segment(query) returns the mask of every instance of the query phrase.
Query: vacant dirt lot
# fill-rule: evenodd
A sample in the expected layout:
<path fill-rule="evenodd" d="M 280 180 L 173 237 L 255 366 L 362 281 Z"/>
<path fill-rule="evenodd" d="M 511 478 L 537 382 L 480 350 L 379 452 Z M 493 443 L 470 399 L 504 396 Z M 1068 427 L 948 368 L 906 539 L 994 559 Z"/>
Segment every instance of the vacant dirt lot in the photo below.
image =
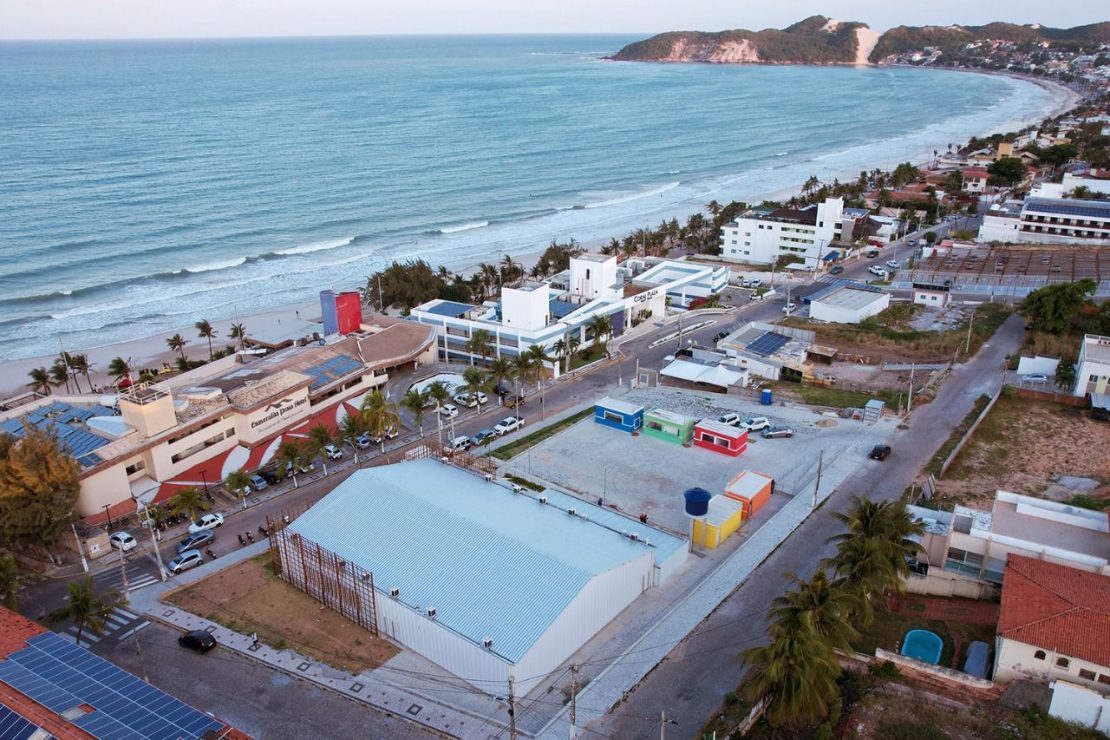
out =
<path fill-rule="evenodd" d="M 1002 397 L 997 403 L 939 484 L 938 489 L 943 494 L 978 505 L 988 503 L 999 488 L 1029 495 L 1039 495 L 1051 484 L 1054 477 L 1064 475 L 1095 478 L 1104 484 L 1110 482 L 1110 457 L 1104 453 L 1110 446 L 1110 424 L 1092 421 L 1081 410 L 1044 401 Z M 1107 496 L 1105 486 L 1094 496 Z"/>
<path fill-rule="evenodd" d="M 256 632 L 262 642 L 277 648 L 288 647 L 337 668 L 353 673 L 379 667 L 399 651 L 387 641 L 372 636 L 366 631 L 270 573 L 268 556 L 262 556 L 226 569 L 193 585 L 169 595 L 166 600 L 186 610 L 243 633 Z"/>

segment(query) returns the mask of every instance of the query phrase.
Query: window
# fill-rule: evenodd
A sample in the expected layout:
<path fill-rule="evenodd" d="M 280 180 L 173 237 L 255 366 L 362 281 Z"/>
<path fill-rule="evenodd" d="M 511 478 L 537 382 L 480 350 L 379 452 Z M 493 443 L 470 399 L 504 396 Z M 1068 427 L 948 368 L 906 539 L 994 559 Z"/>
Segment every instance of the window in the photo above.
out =
<path fill-rule="evenodd" d="M 145 463 L 142 459 L 130 465 L 125 468 L 125 473 L 129 476 L 145 469 Z"/>
<path fill-rule="evenodd" d="M 1034 655 L 1034 658 L 1038 660 L 1046 660 L 1046 652 L 1042 650 L 1037 650 Z"/>
<path fill-rule="evenodd" d="M 624 420 L 622 416 L 614 412 L 606 410 L 603 415 L 605 420 L 618 424 L 623 424 Z"/>
<path fill-rule="evenodd" d="M 1096 673 L 1087 669 L 1079 669 L 1079 677 L 1085 680 L 1092 681 L 1096 680 Z"/>
<path fill-rule="evenodd" d="M 1100 674 L 1097 679 L 1098 683 L 1110 685 L 1110 675 Z"/>
<path fill-rule="evenodd" d="M 1070 663 L 1069 659 L 1062 657 L 1058 657 L 1056 661 L 1056 666 L 1063 669 L 1067 669 L 1069 667 Z"/>

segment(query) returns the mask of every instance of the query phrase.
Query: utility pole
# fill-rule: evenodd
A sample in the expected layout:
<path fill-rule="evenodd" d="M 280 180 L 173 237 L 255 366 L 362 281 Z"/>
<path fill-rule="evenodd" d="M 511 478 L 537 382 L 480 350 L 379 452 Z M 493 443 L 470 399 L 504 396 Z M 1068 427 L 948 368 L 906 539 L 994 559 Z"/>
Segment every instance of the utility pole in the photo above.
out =
<path fill-rule="evenodd" d="M 667 724 L 672 724 L 676 725 L 678 724 L 675 720 L 666 718 L 665 710 L 661 711 L 660 728 L 660 740 L 665 740 L 665 728 Z"/>
<path fill-rule="evenodd" d="M 510 673 L 508 680 L 509 728 L 510 740 L 517 740 L 517 732 L 515 718 L 514 679 Z"/>
<path fill-rule="evenodd" d="M 823 448 L 819 453 L 817 472 L 813 496 L 813 508 L 816 508 L 818 501 L 818 493 L 821 480 L 823 461 Z"/>
<path fill-rule="evenodd" d="M 84 573 L 89 573 L 89 566 L 85 555 L 84 546 L 79 537 L 76 530 L 75 523 L 74 521 L 71 526 L 75 539 L 76 546 L 80 556 Z"/>
<path fill-rule="evenodd" d="M 972 328 L 975 315 L 975 308 L 973 308 L 969 321 L 968 331 L 967 338 L 965 344 L 965 356 L 968 354 L 969 350 L 971 336 L 972 332 Z"/>
<path fill-rule="evenodd" d="M 144 507 L 146 515 L 146 523 L 151 535 L 151 540 L 155 555 L 158 564 L 160 580 L 164 583 L 167 579 L 166 570 L 162 558 L 159 546 L 159 538 L 156 532 L 151 518 L 149 514 L 149 509 Z"/>
<path fill-rule="evenodd" d="M 912 410 L 913 391 L 915 363 L 911 363 L 911 370 L 910 374 L 908 395 L 907 402 L 907 414 L 909 414 Z"/>
<path fill-rule="evenodd" d="M 571 679 L 570 704 L 569 716 L 570 720 L 570 740 L 576 740 L 577 736 L 576 719 L 576 678 L 577 668 L 573 663 L 570 667 Z"/>
<path fill-rule="evenodd" d="M 122 597 L 124 604 L 129 604 L 129 585 L 127 577 L 126 566 L 125 553 L 121 545 L 120 552 L 120 561 L 122 580 Z"/>

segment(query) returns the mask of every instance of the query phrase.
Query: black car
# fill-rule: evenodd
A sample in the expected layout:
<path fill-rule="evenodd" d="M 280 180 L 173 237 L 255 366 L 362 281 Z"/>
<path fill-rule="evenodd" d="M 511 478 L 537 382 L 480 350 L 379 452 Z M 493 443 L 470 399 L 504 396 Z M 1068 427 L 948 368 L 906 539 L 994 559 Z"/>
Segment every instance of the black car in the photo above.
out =
<path fill-rule="evenodd" d="M 283 479 L 283 476 L 279 476 L 276 469 L 259 470 L 258 473 L 269 485 L 275 485 Z"/>
<path fill-rule="evenodd" d="M 177 552 L 179 553 L 192 549 L 197 549 L 211 543 L 215 538 L 214 533 L 210 530 L 203 530 L 189 535 L 179 543 L 176 547 Z"/>
<path fill-rule="evenodd" d="M 838 274 L 842 274 L 844 271 L 844 267 L 840 265 L 835 265 L 830 268 L 829 273 L 834 275 Z"/>
<path fill-rule="evenodd" d="M 868 456 L 870 459 L 882 461 L 891 453 L 891 447 L 887 445 L 876 445 L 871 451 Z"/>
<path fill-rule="evenodd" d="M 217 646 L 217 641 L 211 633 L 203 630 L 195 630 L 179 636 L 178 641 L 181 646 L 191 649 L 202 654 L 207 652 Z"/>

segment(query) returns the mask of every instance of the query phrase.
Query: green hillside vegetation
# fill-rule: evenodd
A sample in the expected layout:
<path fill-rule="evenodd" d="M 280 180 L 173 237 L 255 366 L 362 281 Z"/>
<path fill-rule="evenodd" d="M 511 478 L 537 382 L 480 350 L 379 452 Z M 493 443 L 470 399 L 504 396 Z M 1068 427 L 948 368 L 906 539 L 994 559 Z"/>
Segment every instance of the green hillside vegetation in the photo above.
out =
<path fill-rule="evenodd" d="M 1066 29 L 1061 29 L 996 22 L 981 26 L 926 26 L 922 27 L 900 26 L 891 29 L 883 33 L 869 58 L 874 63 L 890 55 L 910 52 L 934 46 L 947 55 L 953 55 L 960 51 L 965 44 L 978 40 L 990 39 L 1030 44 L 1045 41 L 1056 43 L 1069 42 L 1088 42 L 1103 43 L 1110 42 L 1110 22 L 1104 22 Z"/>
<path fill-rule="evenodd" d="M 747 40 L 757 49 L 759 61 L 767 63 L 800 63 L 809 64 L 850 63 L 854 61 L 857 49 L 856 29 L 866 24 L 845 21 L 834 31 L 821 31 L 829 19 L 823 16 L 813 16 L 784 29 L 767 29 L 760 31 L 740 29 L 712 33 L 693 31 L 664 33 L 626 46 L 610 58 L 615 60 L 628 61 L 650 61 L 668 58 L 676 44 L 684 41 L 691 61 L 710 61 L 709 56 L 717 49 Z"/>

